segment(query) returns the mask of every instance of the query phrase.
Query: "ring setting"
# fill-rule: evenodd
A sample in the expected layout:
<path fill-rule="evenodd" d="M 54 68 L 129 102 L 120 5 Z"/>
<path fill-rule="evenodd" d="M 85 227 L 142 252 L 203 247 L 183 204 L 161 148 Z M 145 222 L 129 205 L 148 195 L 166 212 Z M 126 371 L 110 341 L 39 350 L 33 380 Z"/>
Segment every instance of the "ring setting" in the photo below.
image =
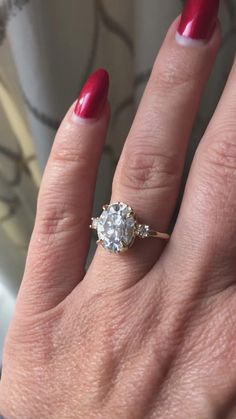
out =
<path fill-rule="evenodd" d="M 171 237 L 167 234 L 158 232 L 154 230 L 148 225 L 140 224 L 134 211 L 129 205 L 122 202 L 118 202 L 108 205 L 104 205 L 100 217 L 92 218 L 92 222 L 90 228 L 97 231 L 98 237 L 97 243 L 102 245 L 107 250 L 113 253 L 119 254 L 124 252 L 131 248 L 136 238 L 138 237 L 142 239 L 147 238 L 157 238 L 167 240 Z"/>

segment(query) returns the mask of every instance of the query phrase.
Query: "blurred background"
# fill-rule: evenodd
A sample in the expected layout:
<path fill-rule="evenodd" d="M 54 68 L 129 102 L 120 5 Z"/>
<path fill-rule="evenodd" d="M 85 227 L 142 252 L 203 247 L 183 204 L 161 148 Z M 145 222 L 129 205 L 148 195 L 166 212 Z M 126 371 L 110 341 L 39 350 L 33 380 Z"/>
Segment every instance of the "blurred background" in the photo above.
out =
<path fill-rule="evenodd" d="M 55 133 L 66 110 L 77 97 L 82 86 L 88 76 L 95 68 L 104 67 L 109 70 L 111 76 L 110 99 L 112 107 L 112 118 L 107 143 L 105 148 L 98 180 L 94 212 L 100 211 L 101 204 L 108 201 L 112 176 L 114 169 L 141 95 L 149 76 L 156 55 L 169 25 L 181 11 L 184 1 L 180 0 L 49 0 L 0 0 L 0 366 L 4 337 L 14 310 L 15 301 L 22 277 L 28 245 L 34 222 L 37 195 L 42 174 L 52 145 Z M 197 144 L 216 105 L 225 83 L 235 51 L 236 31 L 236 0 L 222 0 L 220 15 L 223 27 L 223 40 L 221 49 L 199 113 L 191 140 L 185 172 L 185 177 Z"/>

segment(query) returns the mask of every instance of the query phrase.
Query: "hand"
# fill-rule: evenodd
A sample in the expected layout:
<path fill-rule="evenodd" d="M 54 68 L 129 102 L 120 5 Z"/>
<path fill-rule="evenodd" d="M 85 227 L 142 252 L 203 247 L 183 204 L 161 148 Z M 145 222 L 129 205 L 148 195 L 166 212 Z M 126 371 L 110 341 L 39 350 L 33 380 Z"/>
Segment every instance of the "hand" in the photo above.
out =
<path fill-rule="evenodd" d="M 106 73 L 101 70 L 94 74 L 83 90 L 79 103 L 68 112 L 57 134 L 44 176 L 39 196 L 36 222 L 29 249 L 25 272 L 17 302 L 16 312 L 7 337 L 4 354 L 2 380 L 0 384 L 0 412 L 6 419 L 143 418 L 207 419 L 225 417 L 236 417 L 234 408 L 236 385 L 236 324 L 235 320 L 236 222 L 236 68 L 234 64 L 226 89 L 199 147 L 193 162 L 179 215 L 168 246 L 158 239 L 137 240 L 132 248 L 122 255 L 113 255 L 100 246 L 88 271 L 84 273 L 89 243 L 89 225 L 97 170 L 109 119 L 109 106 L 106 98 L 108 82 Z M 184 31 L 188 10 L 182 19 L 176 43 L 177 20 L 171 27 L 155 63 L 154 68 L 126 143 L 115 174 L 111 202 L 122 201 L 132 206 L 142 221 L 164 232 L 168 229 L 179 191 L 188 141 L 204 87 L 213 65 L 220 41 L 218 25 L 205 42 L 188 39 Z M 192 34 L 192 38 L 197 38 L 197 32 Z"/>

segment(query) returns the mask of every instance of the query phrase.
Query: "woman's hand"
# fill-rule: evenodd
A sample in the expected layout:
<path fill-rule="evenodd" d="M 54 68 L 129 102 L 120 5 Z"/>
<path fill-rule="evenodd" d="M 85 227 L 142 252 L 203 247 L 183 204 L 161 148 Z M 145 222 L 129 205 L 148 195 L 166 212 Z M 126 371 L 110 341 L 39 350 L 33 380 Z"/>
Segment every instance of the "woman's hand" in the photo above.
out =
<path fill-rule="evenodd" d="M 123 418 L 172 418 L 179 419 L 236 417 L 234 408 L 236 385 L 236 288 L 236 69 L 234 65 L 224 93 L 195 156 L 178 218 L 171 239 L 165 248 L 162 241 L 155 239 L 137 240 L 132 249 L 121 255 L 112 255 L 100 245 L 88 272 L 84 272 L 89 243 L 89 227 L 95 181 L 109 118 L 109 107 L 106 99 L 108 83 L 107 74 L 101 70 L 94 74 L 87 84 L 76 107 L 69 110 L 57 134 L 45 173 L 39 196 L 36 222 L 29 249 L 25 273 L 18 298 L 15 316 L 6 339 L 2 380 L 0 384 L 0 412 L 6 419 Z M 178 20 L 172 25 L 161 49 L 119 162 L 113 183 L 112 202 L 123 201 L 132 206 L 142 221 L 161 231 L 168 229 L 179 191 L 188 141 L 204 87 L 213 65 L 220 39 L 218 24 L 214 26 L 218 1 L 189 1 L 176 36 Z"/>

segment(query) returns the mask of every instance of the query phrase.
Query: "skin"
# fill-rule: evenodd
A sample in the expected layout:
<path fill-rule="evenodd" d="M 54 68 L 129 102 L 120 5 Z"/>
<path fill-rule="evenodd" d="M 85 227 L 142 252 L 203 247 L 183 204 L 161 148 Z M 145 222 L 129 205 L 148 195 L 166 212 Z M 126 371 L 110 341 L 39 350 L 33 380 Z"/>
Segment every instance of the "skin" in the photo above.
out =
<path fill-rule="evenodd" d="M 167 245 L 156 239 L 138 240 L 129 252 L 121 256 L 113 255 L 99 247 L 87 274 L 84 269 L 89 243 L 88 229 L 98 164 L 103 148 L 109 117 L 108 103 L 98 120 L 83 121 L 73 116 L 73 106 L 68 112 L 57 134 L 44 176 L 39 196 L 36 222 L 29 249 L 25 272 L 18 298 L 15 315 L 10 327 L 5 344 L 2 379 L 0 383 L 0 413 L 7 419 L 57 418 L 188 419 L 203 419 L 236 418 L 235 398 L 236 386 L 236 317 L 235 313 L 236 231 L 236 68 L 234 64 L 223 95 L 194 158 L 179 215 L 171 239 Z M 167 231 L 176 204 L 189 138 L 204 87 L 211 71 L 220 42 L 220 31 L 217 27 L 210 41 L 179 45 L 174 38 L 178 22 L 173 22 L 154 65 L 152 74 L 126 142 L 113 182 L 112 202 L 119 200 L 129 203 L 142 221 L 155 226 L 159 231 Z"/>

